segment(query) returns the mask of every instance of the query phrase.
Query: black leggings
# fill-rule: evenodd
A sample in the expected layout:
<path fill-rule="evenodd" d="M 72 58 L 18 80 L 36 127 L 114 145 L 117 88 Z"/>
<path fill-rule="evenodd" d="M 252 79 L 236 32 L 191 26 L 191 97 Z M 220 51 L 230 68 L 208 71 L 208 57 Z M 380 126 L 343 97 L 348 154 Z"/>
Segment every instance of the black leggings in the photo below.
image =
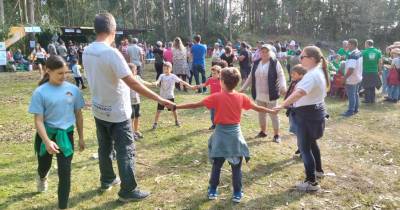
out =
<path fill-rule="evenodd" d="M 58 173 L 59 180 L 58 187 L 58 206 L 60 209 L 64 209 L 68 207 L 68 202 L 70 190 L 71 176 L 71 164 L 73 155 L 69 156 L 70 157 L 65 157 L 61 151 L 55 156 L 57 157 Z M 35 150 L 37 151 L 38 165 L 38 173 L 41 179 L 42 178 L 46 177 L 51 167 L 52 161 L 53 156 L 46 152 L 46 154 L 42 156 L 39 156 L 40 147 L 42 140 L 38 134 L 36 134 L 35 143 Z M 73 148 L 73 131 L 67 134 L 69 138 Z"/>
<path fill-rule="evenodd" d="M 75 77 L 76 86 L 79 88 L 81 87 L 84 88 L 85 87 L 82 77 Z"/>
<path fill-rule="evenodd" d="M 155 63 L 155 68 L 157 75 L 156 74 L 156 79 L 157 81 L 159 77 L 163 72 L 163 64 L 161 63 Z"/>

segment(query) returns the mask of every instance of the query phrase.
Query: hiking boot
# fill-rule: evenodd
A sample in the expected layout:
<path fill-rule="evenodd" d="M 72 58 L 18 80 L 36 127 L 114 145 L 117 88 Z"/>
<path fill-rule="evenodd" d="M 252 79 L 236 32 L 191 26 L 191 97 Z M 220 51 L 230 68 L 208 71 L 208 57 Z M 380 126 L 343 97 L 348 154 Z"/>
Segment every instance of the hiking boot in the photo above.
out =
<path fill-rule="evenodd" d="M 296 185 L 296 189 L 300 191 L 307 192 L 313 192 L 317 191 L 321 189 L 320 185 L 316 182 L 305 181 L 305 182 L 300 183 Z"/>
<path fill-rule="evenodd" d="M 134 190 L 128 194 L 123 196 L 119 194 L 119 196 L 118 200 L 122 202 L 127 202 L 140 200 L 145 198 L 149 196 L 151 194 L 148 192 L 138 190 Z"/>
<path fill-rule="evenodd" d="M 257 134 L 258 135 L 254 137 L 257 138 L 263 138 L 267 137 L 267 133 L 266 135 L 265 133 L 261 131 Z"/>
<path fill-rule="evenodd" d="M 273 138 L 273 141 L 276 143 L 281 143 L 281 139 L 279 135 L 275 135 Z"/>
<path fill-rule="evenodd" d="M 235 203 L 240 203 L 243 196 L 244 195 L 242 191 L 238 192 L 236 192 L 233 194 L 232 201 Z"/>
<path fill-rule="evenodd" d="M 218 195 L 217 190 L 218 189 L 209 187 L 208 190 L 208 198 L 209 200 L 213 200 L 217 199 Z"/>
<path fill-rule="evenodd" d="M 101 186 L 101 191 L 110 191 L 114 185 L 115 186 L 120 185 L 121 181 L 119 177 L 116 177 L 112 183 L 107 185 L 103 184 Z"/>
<path fill-rule="evenodd" d="M 45 176 L 47 177 L 41 178 L 39 177 L 41 176 L 37 176 L 37 192 L 46 192 L 48 189 L 48 175 Z"/>

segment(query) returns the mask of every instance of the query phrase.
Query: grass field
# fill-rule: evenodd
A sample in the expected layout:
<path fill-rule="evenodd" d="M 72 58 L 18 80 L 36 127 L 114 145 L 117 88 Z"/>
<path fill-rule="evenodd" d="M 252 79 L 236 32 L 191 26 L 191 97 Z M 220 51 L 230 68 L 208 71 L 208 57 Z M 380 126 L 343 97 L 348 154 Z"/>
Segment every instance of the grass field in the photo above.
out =
<path fill-rule="evenodd" d="M 138 202 L 123 204 L 117 201 L 118 187 L 107 193 L 99 193 L 99 175 L 98 162 L 92 157 L 97 151 L 94 120 L 89 106 L 84 109 L 84 134 L 87 146 L 86 151 L 74 153 L 72 176 L 72 185 L 69 204 L 72 209 L 400 209 L 400 105 L 380 103 L 370 106 L 362 105 L 360 113 L 353 118 L 345 119 L 339 116 L 346 108 L 347 102 L 337 99 L 326 99 L 330 116 L 325 135 L 320 141 L 324 171 L 330 175 L 321 180 L 322 191 L 316 193 L 308 194 L 295 191 L 293 187 L 296 182 L 304 179 L 303 165 L 300 159 L 292 158 L 296 148 L 295 138 L 288 134 L 288 121 L 284 113 L 280 113 L 282 128 L 283 142 L 279 144 L 273 143 L 270 136 L 264 139 L 253 139 L 258 131 L 257 114 L 253 111 L 245 112 L 242 122 L 242 129 L 249 145 L 252 156 L 251 161 L 243 166 L 243 181 L 245 196 L 242 203 L 235 205 L 231 202 L 231 187 L 230 168 L 226 163 L 221 176 L 220 195 L 217 201 L 207 201 L 206 196 L 210 167 L 207 156 L 207 140 L 211 133 L 207 128 L 210 124 L 208 111 L 204 109 L 179 111 L 179 117 L 183 124 L 181 128 L 175 128 L 172 116 L 168 113 L 162 113 L 159 129 L 155 131 L 150 131 L 156 109 L 156 103 L 143 98 L 141 124 L 145 138 L 136 144 L 137 178 L 141 189 L 150 190 L 152 194 L 148 199 Z M 33 134 L 35 133 L 32 116 L 26 112 L 32 92 L 36 85 L 39 76 L 35 73 L 0 73 L 0 209 L 53 209 L 57 207 L 57 186 L 58 180 L 54 162 L 50 173 L 49 192 L 40 194 L 36 193 L 36 171 L 37 163 L 33 149 Z M 206 95 L 177 92 L 177 103 L 198 101 Z M 148 65 L 144 79 L 150 80 L 154 77 L 152 66 Z M 90 96 L 85 89 L 85 101 L 90 102 Z"/>

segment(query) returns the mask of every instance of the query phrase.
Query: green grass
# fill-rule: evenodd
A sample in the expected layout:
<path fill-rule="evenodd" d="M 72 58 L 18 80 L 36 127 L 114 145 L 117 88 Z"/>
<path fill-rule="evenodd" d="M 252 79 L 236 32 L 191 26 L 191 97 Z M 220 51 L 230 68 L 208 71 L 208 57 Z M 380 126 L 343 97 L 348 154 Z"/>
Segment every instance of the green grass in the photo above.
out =
<path fill-rule="evenodd" d="M 283 112 L 280 116 L 284 141 L 280 145 L 271 142 L 271 136 L 265 139 L 252 139 L 258 131 L 257 114 L 253 111 L 246 112 L 242 121 L 242 129 L 249 145 L 252 156 L 251 161 L 243 166 L 243 182 L 245 197 L 241 204 L 233 205 L 231 201 L 231 177 L 229 165 L 225 164 L 221 177 L 220 196 L 217 201 L 207 201 L 206 196 L 210 167 L 207 156 L 207 141 L 211 133 L 207 129 L 210 124 L 208 111 L 204 109 L 179 111 L 179 118 L 183 123 L 181 128 L 174 127 L 172 115 L 166 112 L 162 114 L 159 129 L 155 132 L 150 131 L 156 109 L 156 103 L 143 98 L 141 124 L 145 139 L 136 143 L 136 175 L 141 188 L 152 192 L 151 196 L 143 201 L 125 204 L 116 201 L 118 188 L 102 194 L 98 191 L 99 183 L 99 175 L 98 162 L 90 157 L 97 152 L 97 146 L 94 121 L 89 107 L 84 109 L 84 134 L 88 149 L 74 154 L 72 176 L 72 185 L 69 204 L 72 209 L 302 209 L 350 209 L 354 207 L 361 209 L 369 209 L 376 207 L 387 209 L 400 209 L 400 161 L 400 105 L 386 104 L 380 102 L 373 106 L 362 105 L 360 114 L 350 119 L 343 119 L 338 115 L 346 109 L 347 102 L 336 99 L 326 99 L 331 117 L 327 124 L 325 136 L 320 141 L 324 171 L 337 175 L 324 178 L 321 182 L 322 191 L 310 195 L 293 190 L 294 184 L 304 178 L 303 165 L 301 161 L 292 157 L 296 147 L 295 138 L 288 134 L 288 121 Z M 38 79 L 37 71 L 33 73 L 0 73 L 0 209 L 53 209 L 57 207 L 57 173 L 54 160 L 50 175 L 49 192 L 41 194 L 35 193 L 36 186 L 35 182 L 37 162 L 34 154 L 32 141 L 34 132 L 33 118 L 27 111 L 30 97 Z M 177 92 L 177 103 L 199 101 L 205 96 L 192 93 L 184 94 Z M 147 65 L 145 78 L 151 82 L 154 77 L 152 65 Z M 85 90 L 85 101 L 91 101 L 87 90 Z"/>

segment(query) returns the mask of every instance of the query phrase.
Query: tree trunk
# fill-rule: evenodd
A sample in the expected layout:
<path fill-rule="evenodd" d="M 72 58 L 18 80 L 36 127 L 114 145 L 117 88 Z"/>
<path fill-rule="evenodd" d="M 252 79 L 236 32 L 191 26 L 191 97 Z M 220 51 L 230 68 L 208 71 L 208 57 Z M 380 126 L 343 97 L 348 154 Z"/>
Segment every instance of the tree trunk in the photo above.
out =
<path fill-rule="evenodd" d="M 232 38 L 232 0 L 229 0 L 229 21 L 228 25 L 229 31 L 229 37 L 230 41 L 234 40 Z"/>
<path fill-rule="evenodd" d="M 4 25 L 5 24 L 4 11 L 4 1 L 2 0 L 0 0 L 0 25 Z"/>
<path fill-rule="evenodd" d="M 205 30 L 206 33 L 207 30 L 208 19 L 209 13 L 209 2 L 208 0 L 204 0 L 204 15 L 203 22 L 203 26 Z"/>
<path fill-rule="evenodd" d="M 34 4 L 34 0 L 28 0 L 27 5 L 27 9 L 26 7 L 28 17 L 28 21 L 30 24 L 34 24 L 35 22 L 34 14 L 35 12 L 34 7 L 35 9 Z"/>
<path fill-rule="evenodd" d="M 134 29 L 138 27 L 137 14 L 137 5 L 138 1 L 136 0 L 132 0 L 132 10 L 133 18 L 132 22 L 133 26 Z"/>
<path fill-rule="evenodd" d="M 147 29 L 149 25 L 148 13 L 148 9 L 147 6 L 148 8 L 147 0 L 144 0 L 144 7 L 145 21 L 145 25 Z"/>
<path fill-rule="evenodd" d="M 191 0 L 187 0 L 187 16 L 188 20 L 189 34 L 189 40 L 192 40 L 193 32 L 192 25 L 191 4 Z"/>
<path fill-rule="evenodd" d="M 162 22 L 164 41 L 167 41 L 168 40 L 167 31 L 167 24 L 165 16 L 165 2 L 164 0 L 160 0 L 161 2 L 161 12 Z"/>

